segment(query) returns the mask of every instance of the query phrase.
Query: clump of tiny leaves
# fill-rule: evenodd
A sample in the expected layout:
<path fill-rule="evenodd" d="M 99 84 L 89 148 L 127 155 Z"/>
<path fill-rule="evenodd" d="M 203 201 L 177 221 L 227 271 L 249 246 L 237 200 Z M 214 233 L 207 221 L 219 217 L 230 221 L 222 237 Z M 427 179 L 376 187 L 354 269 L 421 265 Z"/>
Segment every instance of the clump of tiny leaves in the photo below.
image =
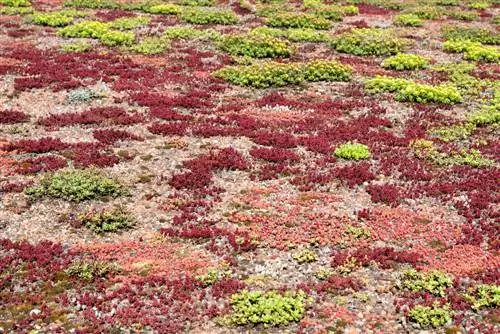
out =
<path fill-rule="evenodd" d="M 81 224 L 96 233 L 112 232 L 116 232 L 120 230 L 132 228 L 135 224 L 135 220 L 131 214 L 122 206 L 116 206 L 111 209 L 105 209 L 98 211 L 92 210 L 78 216 L 78 219 Z"/>
<path fill-rule="evenodd" d="M 482 43 L 483 44 L 489 44 L 496 45 L 500 44 L 500 36 L 494 32 L 488 29 L 482 28 L 473 28 L 457 26 L 449 26 L 442 29 L 442 36 L 447 40 L 469 41 Z"/>
<path fill-rule="evenodd" d="M 91 281 L 97 278 L 104 278 L 110 274 L 116 273 L 120 271 L 119 267 L 115 263 L 96 260 L 91 261 L 76 261 L 69 267 L 65 271 L 66 274 L 77 278 L 83 280 Z"/>
<path fill-rule="evenodd" d="M 145 10 L 147 12 L 153 14 L 174 15 L 178 14 L 182 11 L 182 7 L 179 6 L 174 4 L 170 4 L 164 3 L 166 4 L 160 4 L 151 6 Z"/>
<path fill-rule="evenodd" d="M 282 28 L 306 28 L 322 30 L 326 30 L 330 28 L 331 24 L 327 19 L 310 14 L 300 13 L 280 13 L 273 16 L 267 19 L 266 24 L 271 27 Z"/>
<path fill-rule="evenodd" d="M 0 0 L 0 4 L 11 7 L 29 7 L 31 6 L 31 2 L 27 0 Z"/>
<path fill-rule="evenodd" d="M 61 50 L 64 52 L 86 52 L 91 50 L 92 48 L 92 44 L 91 44 L 87 41 L 79 41 L 72 43 L 68 43 L 61 46 Z"/>
<path fill-rule="evenodd" d="M 283 30 L 284 29 L 273 28 L 265 26 L 260 26 L 254 29 L 249 33 L 252 35 L 278 37 L 288 38 L 287 39 L 293 42 L 326 42 L 330 40 L 330 38 L 327 32 L 317 30 L 309 28 L 291 28 Z"/>
<path fill-rule="evenodd" d="M 33 8 L 31 7 L 0 7 L 0 14 L 9 16 L 12 15 L 24 15 L 29 14 L 33 12 Z"/>
<path fill-rule="evenodd" d="M 339 146 L 335 149 L 334 154 L 337 157 L 348 160 L 361 160 L 370 158 L 371 155 L 368 146 L 358 143 L 346 143 Z"/>
<path fill-rule="evenodd" d="M 453 104 L 462 102 L 461 94 L 455 86 L 446 84 L 435 86 L 424 84 L 416 83 L 409 80 L 384 76 L 377 76 L 366 81 L 365 86 L 367 90 L 373 93 L 386 92 L 396 92 L 395 100 L 406 102 L 429 103 Z"/>
<path fill-rule="evenodd" d="M 100 173 L 94 170 L 65 170 L 54 174 L 45 176 L 40 182 L 38 186 L 29 187 L 25 189 L 25 194 L 33 198 L 42 197 L 46 197 L 61 198 L 66 200 L 78 202 L 82 201 L 107 196 L 116 197 L 126 193 L 125 189 L 115 180 L 104 176 Z"/>
<path fill-rule="evenodd" d="M 488 62 L 496 63 L 500 61 L 500 53 L 496 46 L 485 46 L 478 42 L 455 40 L 448 40 L 443 45 L 444 50 L 451 52 L 464 52 L 464 59 L 468 60 Z"/>
<path fill-rule="evenodd" d="M 220 43 L 220 48 L 224 51 L 237 56 L 245 56 L 255 58 L 264 58 L 287 57 L 291 55 L 292 51 L 291 47 L 289 43 L 280 39 L 274 37 L 261 35 L 238 35 L 234 36 L 229 36 L 223 37 Z"/>
<path fill-rule="evenodd" d="M 393 36 L 392 30 L 376 28 L 359 28 L 342 34 L 338 37 L 333 39 L 331 45 L 336 51 L 361 56 L 380 56 L 396 54 L 402 52 L 407 43 L 405 39 L 398 38 Z"/>
<path fill-rule="evenodd" d="M 423 20 L 418 16 L 414 14 L 401 14 L 394 17 L 394 24 L 398 26 L 417 27 L 419 27 L 423 25 Z"/>
<path fill-rule="evenodd" d="M 465 296 L 467 300 L 471 302 L 473 309 L 478 310 L 485 308 L 496 308 L 500 306 L 500 286 L 493 284 L 481 284 L 472 289 L 471 288 Z"/>
<path fill-rule="evenodd" d="M 298 322 L 302 317 L 306 308 L 306 294 L 301 290 L 297 292 L 287 292 L 281 293 L 273 291 L 265 292 L 244 290 L 231 296 L 231 300 L 232 312 L 229 316 L 229 323 L 236 325 L 254 325 L 263 324 L 265 327 L 287 325 L 292 322 Z"/>
<path fill-rule="evenodd" d="M 149 55 L 161 54 L 170 47 L 170 40 L 162 36 L 163 37 L 146 37 L 137 43 L 124 48 L 127 50 L 137 53 Z"/>
<path fill-rule="evenodd" d="M 478 150 L 472 150 L 469 152 L 464 149 L 457 152 L 453 152 L 449 153 L 439 152 L 433 142 L 429 140 L 419 139 L 412 142 L 411 147 L 414 150 L 415 154 L 418 158 L 428 160 L 434 164 L 442 166 L 465 165 L 476 167 L 483 167 L 490 166 L 495 163 L 493 160 L 485 158 L 482 155 Z"/>
<path fill-rule="evenodd" d="M 308 263 L 314 262 L 317 261 L 317 254 L 313 251 L 309 249 L 304 249 L 294 254 L 293 255 L 293 259 L 299 263 L 299 264 Z"/>
<path fill-rule="evenodd" d="M 429 63 L 427 59 L 421 56 L 412 54 L 405 54 L 401 53 L 394 56 L 385 59 L 382 63 L 382 67 L 388 69 L 392 69 L 400 71 L 405 70 L 413 70 L 422 69 L 427 67 Z"/>
<path fill-rule="evenodd" d="M 67 11 L 43 12 L 36 12 L 30 15 L 30 19 L 34 24 L 55 27 L 60 27 L 65 26 L 69 24 L 77 17 L 82 17 L 87 15 L 86 13 L 74 10 L 65 10 Z"/>
<path fill-rule="evenodd" d="M 234 12 L 227 10 L 217 10 L 209 9 L 193 8 L 189 8 L 191 9 L 184 10 L 179 14 L 181 19 L 185 22 L 193 24 L 216 24 L 227 25 L 234 24 L 238 22 L 238 18 Z"/>
<path fill-rule="evenodd" d="M 417 323 L 424 328 L 432 327 L 437 328 L 443 326 L 448 323 L 452 320 L 451 313 L 449 305 L 445 305 L 444 307 L 440 306 L 438 302 L 430 306 L 417 305 L 410 310 L 408 314 L 410 320 Z"/>
<path fill-rule="evenodd" d="M 83 21 L 63 28 L 58 31 L 59 35 L 64 37 L 79 38 L 92 38 L 99 39 L 104 44 L 109 46 L 122 45 L 131 45 L 135 38 L 135 34 L 132 32 L 124 32 L 110 29 L 109 24 L 97 21 Z"/>
<path fill-rule="evenodd" d="M 441 297 L 445 296 L 445 290 L 452 285 L 452 277 L 445 273 L 435 270 L 427 272 L 420 272 L 414 269 L 406 270 L 403 276 L 403 287 L 404 287 L 412 291 L 426 291 L 433 294 Z"/>
<path fill-rule="evenodd" d="M 129 30 L 137 28 L 141 26 L 145 26 L 149 23 L 151 19 L 147 17 L 143 16 L 140 16 L 136 17 L 127 17 L 119 18 L 113 21 L 108 23 L 108 26 L 111 28 L 121 30 Z"/>
<path fill-rule="evenodd" d="M 286 64 L 271 62 L 246 66 L 229 66 L 215 72 L 215 76 L 240 86 L 249 86 L 257 88 L 278 87 L 289 85 L 295 85 L 303 83 L 306 81 L 349 81 L 351 73 L 351 68 L 332 60 L 317 60 L 306 63 L 292 63 Z"/>

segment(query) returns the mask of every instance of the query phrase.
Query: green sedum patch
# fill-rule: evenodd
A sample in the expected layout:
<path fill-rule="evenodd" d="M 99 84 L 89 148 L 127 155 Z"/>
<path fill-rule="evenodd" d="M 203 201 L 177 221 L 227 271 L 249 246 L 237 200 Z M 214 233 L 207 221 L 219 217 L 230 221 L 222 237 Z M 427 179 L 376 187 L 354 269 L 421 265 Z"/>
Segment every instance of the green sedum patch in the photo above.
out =
<path fill-rule="evenodd" d="M 89 42 L 85 41 L 77 41 L 79 42 L 69 43 L 65 44 L 61 46 L 61 50 L 64 52 L 86 52 L 91 50 L 92 46 Z"/>
<path fill-rule="evenodd" d="M 139 16 L 137 17 L 122 17 L 108 23 L 108 27 L 113 29 L 124 30 L 130 30 L 143 26 L 147 25 L 150 21 L 151 19 L 147 17 L 143 16 Z"/>
<path fill-rule="evenodd" d="M 65 26 L 73 22 L 76 17 L 83 17 L 87 15 L 86 13 L 74 10 L 65 10 L 67 11 L 43 12 L 36 12 L 32 14 L 29 18 L 34 24 L 55 27 L 60 27 Z"/>
<path fill-rule="evenodd" d="M 78 218 L 82 225 L 97 233 L 116 232 L 120 230 L 132 228 L 135 224 L 135 220 L 130 213 L 126 211 L 124 207 L 120 206 L 116 206 L 111 209 L 106 209 L 99 211 L 94 211 L 92 210 L 86 213 L 79 215 Z"/>
<path fill-rule="evenodd" d="M 292 54 L 292 49 L 289 43 L 280 39 L 274 37 L 261 35 L 237 35 L 235 36 L 231 36 L 223 37 L 219 45 L 222 50 L 232 55 L 241 56 L 245 56 L 255 58 L 265 58 L 288 57 Z"/>
<path fill-rule="evenodd" d="M 77 278 L 83 280 L 91 281 L 97 278 L 104 278 L 110 274 L 116 273 L 120 271 L 120 268 L 115 263 L 96 260 L 91 261 L 76 261 L 69 267 L 65 271 L 66 274 Z"/>
<path fill-rule="evenodd" d="M 61 29 L 59 29 L 58 34 L 63 37 L 80 38 L 90 38 L 99 39 L 102 44 L 109 46 L 124 45 L 128 45 L 132 44 L 135 38 L 135 34 L 132 32 L 124 32 L 117 30 L 111 30 L 109 24 L 97 21 L 85 21 L 70 25 Z"/>
<path fill-rule="evenodd" d="M 382 63 L 382 67 L 388 69 L 392 69 L 400 71 L 405 70 L 413 70 L 422 69 L 427 67 L 429 63 L 428 59 L 425 58 L 418 55 L 410 54 L 405 54 L 401 53 L 394 56 L 385 59 Z"/>
<path fill-rule="evenodd" d="M 500 44 L 500 36 L 496 33 L 488 29 L 482 28 L 472 28 L 457 26 L 449 26 L 442 29 L 442 36 L 447 40 L 469 41 L 482 43 L 483 44 L 489 44 L 496 45 Z"/>
<path fill-rule="evenodd" d="M 0 14 L 9 16 L 20 15 L 24 15 L 29 14 L 33 12 L 33 8 L 31 7 L 12 7 L 8 6 L 6 7 L 0 7 Z"/>
<path fill-rule="evenodd" d="M 182 9 L 183 8 L 179 6 L 174 4 L 157 4 L 159 5 L 154 5 L 146 9 L 145 11 L 152 14 L 175 15 L 181 13 Z"/>
<path fill-rule="evenodd" d="M 449 126 L 435 128 L 430 130 L 430 134 L 440 139 L 445 142 L 449 142 L 467 138 L 473 133 L 476 128 L 475 124 L 469 123 L 464 123 L 466 124 L 461 124 Z"/>
<path fill-rule="evenodd" d="M 331 60 L 314 60 L 304 64 L 304 68 L 303 72 L 306 81 L 312 82 L 323 81 L 349 81 L 352 73 L 352 69 L 348 65 L 343 65 L 335 61 Z"/>
<path fill-rule="evenodd" d="M 431 306 L 416 305 L 415 307 L 410 310 L 408 315 L 410 320 L 419 324 L 421 327 L 426 328 L 430 327 L 437 328 L 445 325 L 452 320 L 452 316 L 451 311 L 449 305 L 442 307 L 437 302 Z"/>
<path fill-rule="evenodd" d="M 443 45 L 444 50 L 450 52 L 464 52 L 464 59 L 468 60 L 488 62 L 496 63 L 500 62 L 500 53 L 498 47 L 494 46 L 489 46 L 483 45 L 478 42 L 474 42 L 467 40 L 464 41 L 460 40 L 447 40 Z"/>
<path fill-rule="evenodd" d="M 203 9 L 195 8 L 191 8 L 186 10 L 181 11 L 180 16 L 179 14 L 180 19 L 187 23 L 204 25 L 205 24 L 218 24 L 225 25 L 236 24 L 238 21 L 238 17 L 234 12 L 227 10 Z"/>
<path fill-rule="evenodd" d="M 435 270 L 427 272 L 420 272 L 414 269 L 410 269 L 405 272 L 403 276 L 403 287 L 407 288 L 412 291 L 416 292 L 421 291 L 426 291 L 433 294 L 441 297 L 445 296 L 445 292 L 446 288 L 451 287 L 452 283 L 452 277 L 445 273 Z"/>
<path fill-rule="evenodd" d="M 375 28 L 362 28 L 360 29 L 354 29 L 350 32 L 345 33 L 336 38 L 333 39 L 331 45 L 336 51 L 361 56 L 380 56 L 397 54 L 401 52 L 407 44 L 406 40 L 394 37 L 391 30 Z"/>
<path fill-rule="evenodd" d="M 485 308 L 496 308 L 500 306 L 500 286 L 493 284 L 490 285 L 486 284 L 481 284 L 472 289 L 464 296 L 468 301 L 472 303 L 472 308 L 475 310 L 479 310 Z"/>
<path fill-rule="evenodd" d="M 306 295 L 303 291 L 279 293 L 274 291 L 265 292 L 244 290 L 231 296 L 231 300 L 232 312 L 229 317 L 229 323 L 236 325 L 252 325 L 263 324 L 265 327 L 287 325 L 293 322 L 298 322 L 302 317 L 306 308 Z"/>
<path fill-rule="evenodd" d="M 412 142 L 411 147 L 418 158 L 427 160 L 437 165 L 442 166 L 465 165 L 469 165 L 473 167 L 484 167 L 493 165 L 494 161 L 483 157 L 479 151 L 475 150 L 468 152 L 464 149 L 456 152 L 447 153 L 439 152 L 433 141 L 421 139 L 419 139 Z"/>
<path fill-rule="evenodd" d="M 31 6 L 31 2 L 27 0 L 0 0 L 0 4 L 10 7 L 29 7 Z"/>
<path fill-rule="evenodd" d="M 293 255 L 293 259 L 299 263 L 299 264 L 308 263 L 314 262 L 317 261 L 317 254 L 313 251 L 309 249 L 305 249 L 303 250 L 298 252 L 294 254 Z"/>
<path fill-rule="evenodd" d="M 25 194 L 33 198 L 42 197 L 46 197 L 61 198 L 66 200 L 78 202 L 82 201 L 106 196 L 117 197 L 126 193 L 125 189 L 116 181 L 106 177 L 94 170 L 68 170 L 58 172 L 54 174 L 46 176 L 41 180 L 38 186 L 29 187 L 25 189 Z"/>
<path fill-rule="evenodd" d="M 126 47 L 126 50 L 141 54 L 152 55 L 161 54 L 170 47 L 170 40 L 166 38 L 162 37 L 146 37 L 139 42 L 130 46 Z"/>
<path fill-rule="evenodd" d="M 331 25 L 330 21 L 324 18 L 316 16 L 311 14 L 301 13 L 281 13 L 272 16 L 266 20 L 266 24 L 271 27 L 282 28 L 307 28 L 321 30 L 325 30 L 329 29 Z"/>
<path fill-rule="evenodd" d="M 453 104 L 462 102 L 462 98 L 457 88 L 452 85 L 443 85 L 435 86 L 417 83 L 405 79 L 388 77 L 386 76 L 377 76 L 374 78 L 370 79 L 365 82 L 365 86 L 368 91 L 373 93 L 388 92 L 396 92 L 395 99 L 402 102 L 433 103 Z"/>
<path fill-rule="evenodd" d="M 394 19 L 394 24 L 398 26 L 415 27 L 419 27 L 423 25 L 423 20 L 418 16 L 414 14 L 399 14 L 401 15 L 396 15 Z"/>
<path fill-rule="evenodd" d="M 307 81 L 349 81 L 352 69 L 335 61 L 316 60 L 306 63 L 290 63 L 286 64 L 273 62 L 268 62 L 246 66 L 228 66 L 217 71 L 214 75 L 219 78 L 240 86 L 249 86 L 257 88 L 280 87 L 288 85 L 295 85 L 303 83 Z"/>
<path fill-rule="evenodd" d="M 348 160 L 358 160 L 369 159 L 371 155 L 368 146 L 358 143 L 346 143 L 339 146 L 335 149 L 334 154 L 337 157 Z"/>

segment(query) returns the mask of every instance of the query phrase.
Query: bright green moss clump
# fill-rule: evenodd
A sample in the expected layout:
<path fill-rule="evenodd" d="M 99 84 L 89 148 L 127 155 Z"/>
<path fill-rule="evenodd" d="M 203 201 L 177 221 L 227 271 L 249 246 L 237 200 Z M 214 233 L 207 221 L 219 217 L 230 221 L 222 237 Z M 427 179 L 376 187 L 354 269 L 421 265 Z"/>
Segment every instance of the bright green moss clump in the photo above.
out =
<path fill-rule="evenodd" d="M 462 99 L 460 94 L 456 87 L 451 85 L 444 85 L 434 86 L 416 83 L 409 80 L 382 76 L 377 76 L 374 78 L 370 79 L 365 82 L 365 86 L 367 90 L 373 93 L 386 92 L 396 92 L 395 100 L 406 102 L 431 103 L 438 103 L 449 104 L 460 103 Z"/>
<path fill-rule="evenodd" d="M 374 28 L 363 28 L 361 29 L 353 29 L 351 32 L 345 33 L 334 39 L 331 44 L 334 49 L 340 52 L 352 54 L 360 56 L 379 56 L 396 54 L 401 52 L 408 42 L 404 40 L 393 36 L 390 30 Z"/>
<path fill-rule="evenodd" d="M 229 66 L 215 72 L 215 76 L 240 86 L 249 86 L 257 88 L 277 87 L 300 84 L 307 81 L 349 81 L 351 73 L 351 68 L 334 61 L 317 60 L 306 63 L 292 63 L 286 64 L 271 62 L 247 66 Z"/>
<path fill-rule="evenodd" d="M 489 44 L 496 45 L 500 44 L 500 36 L 496 33 L 488 29 L 480 28 L 471 28 L 456 26 L 452 26 L 443 28 L 442 33 L 443 37 L 448 40 L 467 41 L 478 42 L 484 44 Z"/>
<path fill-rule="evenodd" d="M 400 26 L 419 27 L 423 25 L 423 20 L 418 16 L 414 14 L 402 14 L 395 16 L 395 17 L 394 21 L 395 25 Z"/>
<path fill-rule="evenodd" d="M 135 221 L 131 214 L 124 209 L 122 206 L 117 206 L 109 210 L 92 211 L 79 215 L 78 219 L 81 223 L 84 226 L 96 233 L 115 232 L 123 229 L 127 229 L 132 227 L 135 225 Z"/>
<path fill-rule="evenodd" d="M 83 38 L 92 38 L 99 39 L 104 44 L 109 46 L 122 45 L 128 45 L 132 44 L 135 38 L 135 34 L 132 32 L 124 32 L 110 29 L 110 25 L 109 24 L 97 21 L 85 21 L 62 28 L 58 32 L 59 35 L 64 37 Z"/>
<path fill-rule="evenodd" d="M 68 11 L 45 12 L 36 12 L 31 15 L 30 18 L 33 23 L 38 25 L 42 25 L 54 27 L 60 27 L 65 26 L 69 24 L 73 21 L 75 17 L 81 17 L 86 16 L 86 13 L 73 10 L 66 10 Z"/>
<path fill-rule="evenodd" d="M 280 28 L 308 28 L 321 30 L 325 30 L 329 29 L 331 24 L 327 19 L 313 15 L 309 14 L 299 13 L 280 13 L 282 14 L 277 14 L 267 19 L 266 23 L 268 26 Z"/>
<path fill-rule="evenodd" d="M 126 193 L 125 189 L 115 180 L 105 177 L 101 174 L 92 170 L 68 170 L 62 171 L 55 174 L 47 176 L 41 180 L 38 186 L 29 187 L 25 189 L 25 194 L 32 197 L 46 197 L 61 198 L 66 200 L 78 202 L 91 199 L 107 196 L 116 197 Z"/>
<path fill-rule="evenodd" d="M 304 68 L 303 72 L 306 81 L 312 82 L 323 81 L 349 81 L 352 71 L 350 67 L 339 63 L 335 61 L 321 60 L 315 60 L 304 64 Z"/>
<path fill-rule="evenodd" d="M 411 70 L 422 69 L 427 67 L 429 63 L 427 59 L 418 55 L 410 54 L 405 54 L 401 53 L 394 56 L 385 59 L 382 63 L 382 67 L 388 69 L 392 69 L 400 71 L 403 70 Z"/>
<path fill-rule="evenodd" d="M 290 44 L 285 41 L 273 37 L 260 35 L 256 36 L 248 35 L 239 35 L 235 36 L 231 36 L 223 37 L 219 47 L 224 51 L 230 53 L 231 55 L 244 56 L 255 58 L 264 58 L 287 57 L 291 55 L 292 51 Z"/>
<path fill-rule="evenodd" d="M 145 11 L 152 14 L 174 15 L 178 14 L 182 11 L 182 7 L 172 4 L 161 4 L 157 5 L 154 5 L 146 9 Z"/>
<path fill-rule="evenodd" d="M 229 323 L 237 325 L 252 325 L 263 324 L 264 327 L 273 326 L 287 325 L 292 322 L 298 322 L 302 317 L 305 311 L 306 295 L 302 290 L 296 293 L 286 292 L 282 294 L 274 291 L 266 292 L 255 291 L 251 292 L 245 290 L 231 296 L 232 312 L 229 317 Z"/>
<path fill-rule="evenodd" d="M 500 61 L 500 52 L 496 46 L 485 46 L 478 42 L 474 42 L 467 40 L 449 40 L 444 43 L 443 46 L 444 49 L 449 52 L 464 52 L 464 59 L 468 60 L 490 62 L 494 63 Z"/>
<path fill-rule="evenodd" d="M 27 0 L 0 0 L 0 4 L 11 7 L 29 7 L 31 6 L 31 2 Z"/>
<path fill-rule="evenodd" d="M 433 327 L 435 328 L 440 327 L 448 323 L 452 320 L 451 313 L 449 305 L 442 307 L 437 303 L 432 306 L 426 306 L 418 305 L 409 311 L 408 315 L 410 320 L 415 322 L 419 324 L 423 328 Z"/>
<path fill-rule="evenodd" d="M 500 306 L 500 286 L 492 284 L 490 285 L 484 284 L 480 284 L 469 292 L 466 297 L 472 304 L 472 309 L 479 310 L 483 308 L 496 308 Z"/>
<path fill-rule="evenodd" d="M 361 160 L 370 158 L 371 154 L 367 145 L 356 143 L 345 143 L 336 148 L 334 154 L 337 157 L 349 160 Z"/>
<path fill-rule="evenodd" d="M 185 22 L 193 24 L 216 24 L 227 25 L 234 24 L 238 22 L 238 18 L 234 12 L 227 10 L 200 9 L 198 8 L 189 8 L 191 9 L 183 10 L 180 14 L 180 18 Z"/>
<path fill-rule="evenodd" d="M 452 285 L 452 278 L 447 274 L 436 270 L 423 273 L 412 269 L 404 272 L 403 285 L 404 287 L 409 289 L 412 291 L 426 291 L 433 294 L 441 297 L 445 296 L 445 289 Z"/>
<path fill-rule="evenodd" d="M 169 48 L 170 44 L 170 40 L 166 38 L 162 37 L 146 37 L 138 43 L 130 46 L 125 49 L 127 50 L 138 53 L 149 55 L 161 54 L 162 53 Z"/>
<path fill-rule="evenodd" d="M 108 23 L 108 27 L 113 29 L 124 30 L 130 30 L 143 26 L 147 25 L 150 21 L 150 18 L 143 16 L 139 16 L 141 17 L 127 17 L 119 18 L 115 20 Z"/>
<path fill-rule="evenodd" d="M 119 272 L 119 267 L 115 263 L 95 260 L 93 261 L 79 261 L 75 262 L 69 267 L 64 271 L 67 275 L 76 277 L 80 279 L 90 281 L 96 278 L 103 278 L 110 274 Z"/>

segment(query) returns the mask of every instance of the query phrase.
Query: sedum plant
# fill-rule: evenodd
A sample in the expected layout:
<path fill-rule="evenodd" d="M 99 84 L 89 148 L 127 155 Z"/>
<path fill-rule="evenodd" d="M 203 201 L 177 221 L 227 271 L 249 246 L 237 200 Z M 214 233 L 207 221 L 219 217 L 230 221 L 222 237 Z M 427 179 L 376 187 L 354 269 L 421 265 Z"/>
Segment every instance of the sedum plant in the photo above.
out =
<path fill-rule="evenodd" d="M 305 311 L 306 305 L 306 295 L 303 291 L 278 293 L 274 291 L 265 292 L 244 290 L 231 296 L 231 300 L 232 312 L 229 317 L 229 323 L 237 325 L 252 325 L 263 324 L 265 327 L 287 325 L 293 322 L 298 322 L 302 317 Z"/>
<path fill-rule="evenodd" d="M 331 44 L 334 49 L 339 52 L 352 54 L 360 56 L 380 56 L 396 54 L 402 51 L 407 44 L 407 42 L 403 39 L 393 37 L 391 30 L 375 28 L 362 28 L 360 29 L 354 29 L 350 32 L 345 33 L 334 39 Z"/>
<path fill-rule="evenodd" d="M 405 54 L 401 53 L 394 56 L 385 59 L 382 63 L 382 67 L 387 69 L 391 69 L 400 71 L 405 70 L 412 70 L 423 69 L 427 67 L 429 63 L 427 59 L 418 55 L 410 54 Z"/>
<path fill-rule="evenodd" d="M 76 202 L 107 196 L 116 197 L 126 193 L 125 189 L 118 182 L 99 173 L 93 170 L 65 170 L 44 177 L 40 182 L 38 186 L 29 187 L 25 189 L 25 194 L 33 198 L 42 197 L 50 197 L 63 199 Z"/>
<path fill-rule="evenodd" d="M 227 25 L 234 24 L 238 22 L 238 17 L 234 12 L 227 10 L 203 9 L 193 8 L 189 8 L 191 9 L 184 10 L 179 14 L 181 20 L 188 23 L 205 25 L 203 24 L 216 24 Z"/>
<path fill-rule="evenodd" d="M 78 219 L 81 224 L 96 233 L 115 232 L 133 227 L 135 225 L 135 221 L 129 212 L 127 212 L 123 206 L 117 206 L 111 209 L 98 211 L 92 210 L 78 216 Z"/>
<path fill-rule="evenodd" d="M 144 16 L 140 16 L 138 17 L 122 17 L 108 23 L 108 27 L 113 29 L 124 30 L 130 30 L 143 26 L 147 25 L 150 21 L 151 19 L 148 17 Z"/>
<path fill-rule="evenodd" d="M 442 29 L 442 35 L 446 40 L 467 41 L 478 42 L 483 44 L 487 44 L 496 45 L 500 44 L 500 36 L 496 33 L 488 29 L 483 28 L 479 28 L 455 26 L 449 26 Z"/>
<path fill-rule="evenodd" d="M 330 28 L 331 24 L 327 19 L 310 14 L 300 13 L 281 13 L 272 16 L 266 20 L 266 25 L 271 27 L 282 28 L 307 28 L 321 30 L 326 30 Z"/>
<path fill-rule="evenodd" d="M 401 15 L 396 15 L 394 19 L 394 24 L 398 26 L 415 27 L 419 27 L 423 25 L 423 20 L 418 16 L 414 14 L 399 14 Z"/>
<path fill-rule="evenodd" d="M 452 104 L 461 102 L 462 98 L 457 88 L 452 85 L 444 85 L 434 86 L 416 83 L 409 80 L 384 76 L 377 76 L 366 81 L 365 86 L 367 90 L 373 93 L 388 92 L 396 92 L 395 100 L 406 102 L 429 103 L 435 103 Z"/>
<path fill-rule="evenodd" d="M 37 25 L 42 25 L 54 27 L 60 27 L 68 25 L 77 17 L 81 17 L 86 15 L 86 13 L 73 10 L 74 11 L 67 11 L 45 12 L 35 12 L 29 17 L 32 22 Z"/>
<path fill-rule="evenodd" d="M 304 64 L 304 74 L 305 80 L 310 82 L 323 81 L 349 81 L 352 71 L 350 67 L 346 65 L 343 65 L 335 61 L 331 60 L 314 60 Z"/>
<path fill-rule="evenodd" d="M 479 310 L 485 308 L 496 308 L 500 306 L 500 286 L 493 284 L 481 284 L 472 289 L 464 296 L 468 301 L 472 303 L 472 308 L 475 310 Z"/>
<path fill-rule="evenodd" d="M 223 37 L 219 45 L 222 50 L 236 56 L 243 56 L 255 58 L 264 58 L 287 57 L 291 56 L 292 50 L 289 43 L 280 39 L 274 37 L 261 35 L 237 35 L 235 36 L 231 36 Z"/>
<path fill-rule="evenodd" d="M 419 324 L 421 327 L 426 328 L 430 327 L 437 328 L 445 325 L 452 320 L 451 313 L 449 305 L 442 307 L 437 303 L 435 303 L 431 306 L 417 305 L 410 310 L 408 314 L 410 320 Z"/>
<path fill-rule="evenodd" d="M 131 45 L 125 48 L 126 50 L 142 54 L 150 55 L 161 54 L 170 47 L 170 40 L 164 37 L 147 37 L 136 43 Z"/>
<path fill-rule="evenodd" d="M 358 143 L 346 143 L 341 145 L 335 149 L 334 154 L 337 157 L 348 160 L 361 160 L 370 158 L 371 154 L 369 150 L 368 146 Z"/>
<path fill-rule="evenodd" d="M 61 46 L 61 50 L 65 52 L 86 52 L 91 50 L 92 46 L 89 42 L 85 41 L 77 41 L 79 42 L 69 43 L 65 44 Z"/>
<path fill-rule="evenodd" d="M 145 11 L 152 14 L 175 15 L 181 13 L 182 9 L 183 8 L 179 6 L 174 4 L 170 4 L 164 3 L 166 4 L 162 4 L 154 5 L 146 9 Z"/>
<path fill-rule="evenodd" d="M 273 62 L 269 62 L 246 66 L 229 66 L 221 69 L 215 72 L 215 76 L 240 86 L 249 86 L 257 88 L 278 87 L 300 84 L 307 81 L 349 81 L 352 69 L 349 67 L 334 61 L 316 60 L 305 63 L 291 63 L 285 64 Z"/>
<path fill-rule="evenodd" d="M 69 267 L 65 271 L 66 274 L 83 280 L 91 281 L 97 278 L 103 278 L 110 274 L 116 273 L 120 271 L 120 269 L 118 265 L 112 262 L 108 262 L 96 260 L 91 261 L 76 261 Z"/>
<path fill-rule="evenodd" d="M 410 269 L 405 272 L 403 276 L 403 286 L 408 289 L 412 291 L 426 291 L 433 294 L 441 297 L 445 296 L 445 290 L 452 285 L 452 277 L 445 273 L 435 270 L 424 273 L 423 272 L 419 272 L 413 269 Z"/>

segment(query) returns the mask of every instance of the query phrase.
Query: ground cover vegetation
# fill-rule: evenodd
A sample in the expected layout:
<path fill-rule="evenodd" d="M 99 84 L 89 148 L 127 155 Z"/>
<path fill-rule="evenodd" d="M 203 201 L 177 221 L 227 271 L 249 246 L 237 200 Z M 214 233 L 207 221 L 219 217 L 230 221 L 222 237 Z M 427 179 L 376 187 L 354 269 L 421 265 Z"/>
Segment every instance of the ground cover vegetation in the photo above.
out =
<path fill-rule="evenodd" d="M 498 207 L 500 94 L 499 5 L 497 0 L 238 0 L 234 1 L 194 0 L 68 0 L 62 1 L 0 0 L 0 333 L 498 333 L 500 293 Z"/>

